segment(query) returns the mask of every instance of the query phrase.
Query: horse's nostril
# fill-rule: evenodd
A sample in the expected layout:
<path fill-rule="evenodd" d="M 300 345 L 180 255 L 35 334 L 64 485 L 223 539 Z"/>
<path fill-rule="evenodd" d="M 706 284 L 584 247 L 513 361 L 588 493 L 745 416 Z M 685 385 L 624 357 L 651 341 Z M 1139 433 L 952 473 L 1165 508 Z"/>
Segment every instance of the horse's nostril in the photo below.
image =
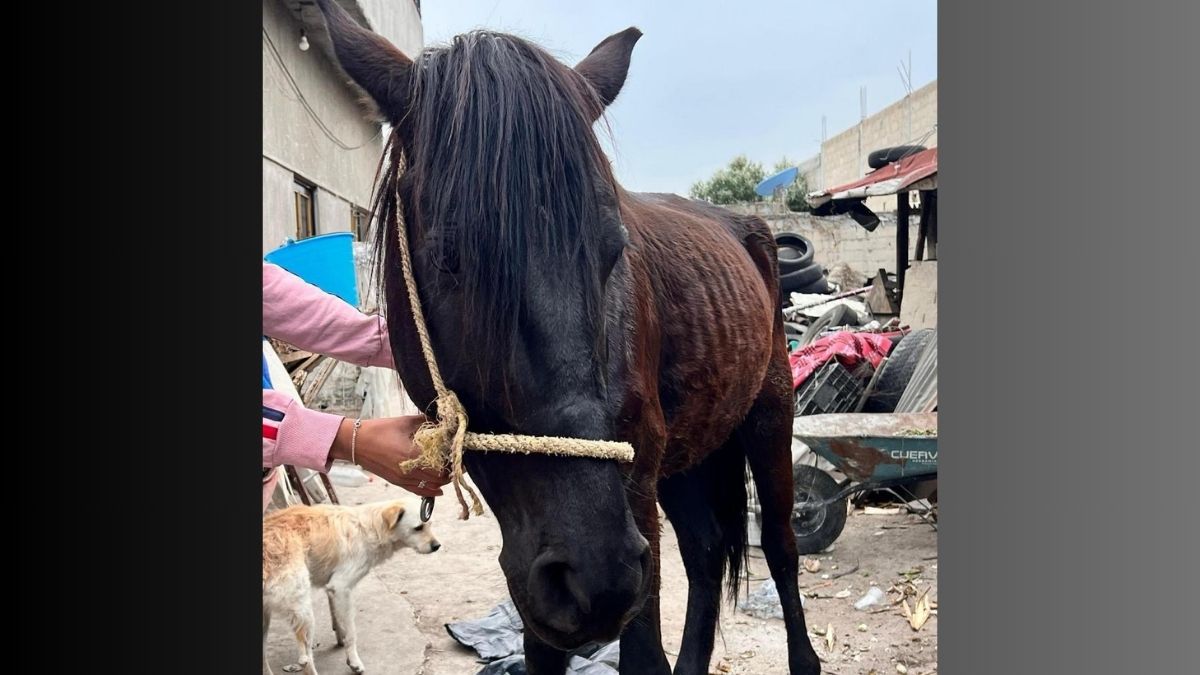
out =
<path fill-rule="evenodd" d="M 565 633 L 572 633 L 580 629 L 582 616 L 591 611 L 591 600 L 589 596 L 579 584 L 579 580 L 573 568 L 559 557 L 551 554 L 543 554 L 534 562 L 530 576 L 530 593 L 545 623 L 556 630 Z"/>
<path fill-rule="evenodd" d="M 538 566 L 535 579 L 545 587 L 547 599 L 562 604 L 574 604 L 579 611 L 584 614 L 588 613 L 591 608 L 590 598 L 580 585 L 575 571 L 567 562 L 551 561 Z"/>
<path fill-rule="evenodd" d="M 565 582 L 570 595 L 574 599 L 581 614 L 586 615 L 592 611 L 591 596 L 581 585 L 575 570 L 568 568 L 565 574 Z"/>
<path fill-rule="evenodd" d="M 563 634 L 578 635 L 581 631 L 592 638 L 607 636 L 620 629 L 633 606 L 641 602 L 650 576 L 652 561 L 650 550 L 644 539 L 626 540 L 608 548 L 611 553 L 589 550 L 576 555 L 561 549 L 548 549 L 541 552 L 530 567 L 527 590 L 532 604 L 530 609 L 539 624 Z"/>

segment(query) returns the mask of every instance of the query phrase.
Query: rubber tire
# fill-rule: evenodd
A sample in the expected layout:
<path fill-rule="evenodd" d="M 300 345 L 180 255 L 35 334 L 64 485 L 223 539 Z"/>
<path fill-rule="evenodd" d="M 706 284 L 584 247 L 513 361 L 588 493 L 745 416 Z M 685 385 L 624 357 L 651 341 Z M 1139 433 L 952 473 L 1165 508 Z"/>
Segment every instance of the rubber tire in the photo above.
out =
<path fill-rule="evenodd" d="M 799 267 L 799 262 L 801 255 L 800 250 L 790 247 L 782 246 L 778 248 L 778 258 L 780 269 L 783 270 L 788 267 Z"/>
<path fill-rule="evenodd" d="M 784 330 L 785 340 L 789 346 L 787 350 L 790 354 L 794 349 L 791 343 L 795 341 L 797 347 L 801 345 L 803 341 L 803 336 L 806 329 L 803 325 L 787 321 L 784 322 Z"/>
<path fill-rule="evenodd" d="M 841 534 L 845 526 L 847 515 L 847 500 L 842 499 L 817 511 L 806 513 L 801 517 L 793 510 L 791 524 L 795 535 L 798 551 L 802 555 L 816 554 L 826 550 Z M 826 472 L 814 466 L 806 464 L 799 464 L 793 467 L 794 495 L 794 504 L 827 499 L 838 493 L 840 489 L 833 477 Z"/>
<path fill-rule="evenodd" d="M 937 482 L 936 478 L 919 482 L 912 486 L 909 490 L 917 500 L 924 499 L 928 500 L 932 503 L 936 503 Z"/>
<path fill-rule="evenodd" d="M 893 347 L 887 361 L 883 365 L 875 384 L 874 390 L 863 405 L 863 413 L 890 413 L 895 411 L 896 406 L 913 375 L 916 366 L 927 345 L 931 342 L 935 329 L 921 329 L 905 335 L 901 341 Z"/>
<path fill-rule="evenodd" d="M 797 270 L 780 274 L 780 287 L 783 292 L 788 293 L 798 291 L 815 283 L 824 277 L 824 269 L 818 265 L 813 264 Z"/>
<path fill-rule="evenodd" d="M 877 150 L 869 154 L 867 159 L 868 165 L 871 169 L 880 169 L 905 157 L 927 149 L 923 146 L 917 145 L 903 145 Z"/>
<path fill-rule="evenodd" d="M 828 310 L 810 324 L 805 333 L 802 346 L 807 346 L 821 337 L 822 331 L 829 327 L 843 325 L 851 315 L 858 316 L 855 312 L 842 303 Z"/>
<path fill-rule="evenodd" d="M 807 294 L 827 294 L 831 291 L 827 278 L 823 275 L 821 278 L 796 292 Z"/>
<path fill-rule="evenodd" d="M 805 268 L 811 264 L 811 256 L 801 249 L 790 246 L 780 246 L 778 249 L 778 265 L 780 275 L 784 274 Z M 789 258 L 788 255 L 795 256 Z"/>
<path fill-rule="evenodd" d="M 813 262 L 814 248 L 810 240 L 796 233 L 780 233 L 775 236 L 775 242 L 780 249 L 786 248 L 800 251 L 797 258 L 779 257 L 780 274 L 806 268 Z"/>

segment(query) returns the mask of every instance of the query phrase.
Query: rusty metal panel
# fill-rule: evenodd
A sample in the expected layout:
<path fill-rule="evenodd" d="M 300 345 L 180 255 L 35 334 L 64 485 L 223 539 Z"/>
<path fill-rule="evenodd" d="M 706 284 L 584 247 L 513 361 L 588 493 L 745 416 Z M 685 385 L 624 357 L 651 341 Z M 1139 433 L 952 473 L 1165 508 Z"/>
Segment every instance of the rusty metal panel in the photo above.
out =
<path fill-rule="evenodd" d="M 851 479 L 858 482 L 935 475 L 937 471 L 937 413 L 841 413 L 794 418 L 793 435 Z"/>

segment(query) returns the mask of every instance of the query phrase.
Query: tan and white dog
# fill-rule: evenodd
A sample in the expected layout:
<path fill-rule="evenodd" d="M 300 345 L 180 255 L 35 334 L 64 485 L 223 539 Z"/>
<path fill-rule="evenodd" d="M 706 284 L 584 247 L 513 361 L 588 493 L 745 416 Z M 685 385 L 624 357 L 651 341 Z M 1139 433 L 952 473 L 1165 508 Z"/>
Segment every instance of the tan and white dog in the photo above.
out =
<path fill-rule="evenodd" d="M 415 498 L 350 506 L 325 505 L 292 507 L 268 514 L 263 520 L 263 672 L 268 675 L 272 672 L 266 658 L 267 633 L 272 613 L 281 612 L 290 620 L 299 648 L 299 664 L 306 675 L 317 675 L 313 658 L 314 615 L 311 588 L 325 588 L 328 597 L 337 644 L 345 647 L 348 666 L 358 674 L 365 670 L 357 651 L 352 590 L 374 566 L 386 560 L 398 549 L 408 547 L 420 553 L 431 553 L 441 548 L 428 524 L 421 522 L 419 503 Z"/>

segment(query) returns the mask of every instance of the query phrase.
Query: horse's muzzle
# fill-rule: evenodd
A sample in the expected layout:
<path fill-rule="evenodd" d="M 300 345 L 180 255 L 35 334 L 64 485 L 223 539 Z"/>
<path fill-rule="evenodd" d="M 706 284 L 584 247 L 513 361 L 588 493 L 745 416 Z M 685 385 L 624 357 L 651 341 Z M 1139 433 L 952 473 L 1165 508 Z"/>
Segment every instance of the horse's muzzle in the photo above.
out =
<path fill-rule="evenodd" d="M 570 551 L 564 548 L 548 547 L 535 558 L 528 576 L 531 627 L 543 640 L 560 649 L 573 649 L 589 642 L 615 639 L 631 616 L 641 608 L 648 590 L 652 571 L 650 547 L 643 537 L 637 535 L 620 551 Z"/>

